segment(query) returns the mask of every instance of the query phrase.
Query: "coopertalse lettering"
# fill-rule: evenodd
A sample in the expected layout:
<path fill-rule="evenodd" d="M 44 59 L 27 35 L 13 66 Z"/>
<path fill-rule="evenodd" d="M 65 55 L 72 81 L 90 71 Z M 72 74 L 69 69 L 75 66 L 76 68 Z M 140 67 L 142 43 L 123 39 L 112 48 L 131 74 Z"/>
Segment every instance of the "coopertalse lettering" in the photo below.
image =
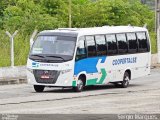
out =
<path fill-rule="evenodd" d="M 127 58 L 117 59 L 113 60 L 112 65 L 119 65 L 128 64 L 132 64 L 137 62 L 137 57 L 130 57 L 132 58 Z"/>

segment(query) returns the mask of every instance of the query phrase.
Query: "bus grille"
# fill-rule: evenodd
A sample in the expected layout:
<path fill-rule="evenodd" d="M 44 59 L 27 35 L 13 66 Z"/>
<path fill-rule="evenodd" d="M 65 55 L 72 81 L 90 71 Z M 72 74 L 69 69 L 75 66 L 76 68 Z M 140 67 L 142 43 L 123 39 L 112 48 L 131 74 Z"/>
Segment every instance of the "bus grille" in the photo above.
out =
<path fill-rule="evenodd" d="M 60 73 L 59 71 L 53 70 L 33 70 L 34 75 L 37 83 L 53 84 L 55 84 L 57 80 Z M 48 78 L 44 78 L 41 76 L 48 76 Z"/>

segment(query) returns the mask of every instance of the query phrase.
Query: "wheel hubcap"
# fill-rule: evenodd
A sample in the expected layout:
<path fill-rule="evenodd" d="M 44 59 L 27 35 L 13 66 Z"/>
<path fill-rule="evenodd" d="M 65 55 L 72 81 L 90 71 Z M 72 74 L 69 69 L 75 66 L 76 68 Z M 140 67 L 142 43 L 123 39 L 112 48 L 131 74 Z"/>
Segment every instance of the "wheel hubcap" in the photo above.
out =
<path fill-rule="evenodd" d="M 125 80 L 125 85 L 126 87 L 129 83 L 129 78 L 130 77 L 126 76 L 124 82 Z"/>
<path fill-rule="evenodd" d="M 83 86 L 83 82 L 80 80 L 79 79 L 77 85 L 80 90 L 81 90 Z"/>

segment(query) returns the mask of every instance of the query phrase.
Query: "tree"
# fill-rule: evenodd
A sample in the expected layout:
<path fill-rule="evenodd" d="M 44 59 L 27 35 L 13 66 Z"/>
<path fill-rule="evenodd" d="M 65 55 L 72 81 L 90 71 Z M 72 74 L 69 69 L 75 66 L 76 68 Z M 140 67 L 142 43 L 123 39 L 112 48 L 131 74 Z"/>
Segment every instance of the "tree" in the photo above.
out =
<path fill-rule="evenodd" d="M 27 34 L 29 34 L 35 29 L 43 30 L 46 29 L 52 29 L 56 28 L 60 26 L 60 24 L 55 16 L 52 16 L 45 11 L 45 7 L 44 7 L 40 4 L 35 4 L 34 0 L 17 0 L 15 6 L 9 6 L 5 9 L 4 14 L 4 28 L 9 30 L 11 31 L 15 31 L 13 30 L 19 29 Z"/>
<path fill-rule="evenodd" d="M 3 45 L 4 40 L 5 36 L 5 31 L 8 30 L 12 33 L 18 28 L 19 32 L 15 40 L 16 58 L 17 64 L 25 64 L 29 49 L 29 40 L 30 34 L 35 30 L 33 29 L 38 29 L 39 31 L 47 29 L 54 29 L 60 27 L 68 27 L 68 7 L 69 5 L 68 0 L 0 0 L 0 33 L 1 31 L 0 38 L 0 45 Z M 146 5 L 141 4 L 139 0 L 72 0 L 72 26 L 80 28 L 83 27 L 94 27 L 108 25 L 126 25 L 130 24 L 134 26 L 142 26 L 146 23 L 148 24 L 148 28 L 150 32 L 152 39 L 152 45 L 155 45 L 154 20 L 154 12 L 149 9 Z M 1 48 L 0 54 L 4 55 L 3 54 L 4 51 Z M 156 51 L 154 46 L 151 47 L 154 49 L 154 53 Z M 2 63 L 0 60 L 0 64 Z"/>

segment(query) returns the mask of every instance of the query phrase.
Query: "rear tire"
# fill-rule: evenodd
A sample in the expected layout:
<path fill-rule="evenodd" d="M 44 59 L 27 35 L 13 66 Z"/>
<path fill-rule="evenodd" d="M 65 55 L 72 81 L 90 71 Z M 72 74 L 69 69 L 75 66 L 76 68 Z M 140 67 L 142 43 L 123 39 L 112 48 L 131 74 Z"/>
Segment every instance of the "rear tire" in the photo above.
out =
<path fill-rule="evenodd" d="M 72 88 L 74 89 L 73 90 L 76 92 L 81 92 L 83 90 L 84 86 L 84 82 L 80 77 L 77 82 L 77 86 Z"/>
<path fill-rule="evenodd" d="M 127 88 L 129 85 L 130 78 L 128 72 L 125 72 L 124 74 L 123 81 L 121 83 L 121 87 L 123 88 Z"/>
<path fill-rule="evenodd" d="M 34 85 L 34 90 L 37 92 L 43 92 L 43 91 L 45 87 L 46 86 Z"/>

